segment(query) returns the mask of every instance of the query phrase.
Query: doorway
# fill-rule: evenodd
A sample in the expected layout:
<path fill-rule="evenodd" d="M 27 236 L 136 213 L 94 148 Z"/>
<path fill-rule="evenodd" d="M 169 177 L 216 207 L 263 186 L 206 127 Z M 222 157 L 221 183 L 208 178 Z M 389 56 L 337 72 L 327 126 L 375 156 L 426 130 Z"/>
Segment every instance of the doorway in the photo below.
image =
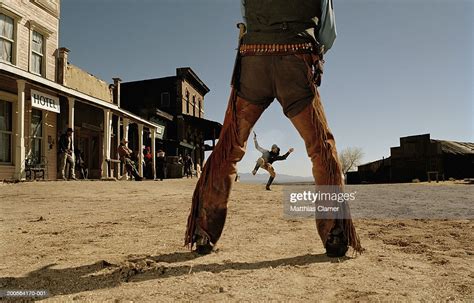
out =
<path fill-rule="evenodd" d="M 102 148 L 102 133 L 100 132 L 82 128 L 75 133 L 75 150 L 79 149 L 82 155 L 84 163 L 88 169 L 90 179 L 101 179 Z"/>

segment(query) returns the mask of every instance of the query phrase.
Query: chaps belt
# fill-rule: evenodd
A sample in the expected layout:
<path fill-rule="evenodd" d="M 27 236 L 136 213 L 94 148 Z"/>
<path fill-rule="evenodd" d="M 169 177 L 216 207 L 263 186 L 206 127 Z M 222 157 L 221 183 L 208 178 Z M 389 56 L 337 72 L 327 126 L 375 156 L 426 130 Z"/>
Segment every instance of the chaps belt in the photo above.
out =
<path fill-rule="evenodd" d="M 323 52 L 322 47 L 318 47 L 318 49 L 314 49 L 317 47 L 311 43 L 300 43 L 296 44 L 242 44 L 239 49 L 240 56 L 270 55 L 279 55 L 302 54 L 315 53 L 320 54 Z"/>

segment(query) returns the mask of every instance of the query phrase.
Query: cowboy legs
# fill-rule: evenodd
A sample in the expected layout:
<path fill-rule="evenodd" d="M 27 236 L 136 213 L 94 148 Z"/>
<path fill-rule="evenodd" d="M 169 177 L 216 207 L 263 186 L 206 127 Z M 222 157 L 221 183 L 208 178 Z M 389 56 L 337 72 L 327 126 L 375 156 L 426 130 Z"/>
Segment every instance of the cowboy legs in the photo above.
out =
<path fill-rule="evenodd" d="M 284 114 L 289 118 L 305 142 L 308 155 L 312 162 L 312 170 L 316 185 L 329 185 L 343 188 L 342 173 L 338 159 L 334 137 L 330 131 L 318 90 L 314 82 L 314 65 L 319 62 L 318 56 L 310 53 L 295 55 L 291 54 L 284 56 L 249 56 L 247 61 L 242 61 L 243 68 L 241 82 L 243 96 L 259 91 L 261 82 L 254 78 L 256 73 L 261 80 L 270 78 L 272 92 L 282 106 Z M 318 218 L 316 224 L 319 235 L 329 255 L 334 256 L 344 255 L 349 244 L 359 253 L 362 249 L 350 216 L 350 208 L 345 202 L 341 207 L 341 212 L 333 217 Z M 263 74 L 258 74 L 259 66 L 266 66 L 269 74 L 265 79 Z M 247 63 L 252 65 L 248 70 L 256 71 L 258 72 L 247 75 L 244 68 Z M 271 175 L 267 185 L 267 190 L 275 177 Z M 333 239 L 337 245 L 331 247 Z M 264 88 L 269 86 L 263 85 Z"/>
<path fill-rule="evenodd" d="M 264 170 L 266 170 L 270 175 L 270 176 L 267 182 L 266 186 L 266 190 L 270 190 L 270 187 L 274 180 L 276 176 L 276 173 L 273 166 L 269 163 L 266 163 L 261 166 Z"/>
<path fill-rule="evenodd" d="M 331 132 L 325 115 L 319 92 L 313 81 L 312 65 L 316 56 L 308 54 L 306 55 L 299 55 L 298 58 L 303 64 L 300 77 L 307 77 L 308 88 L 312 91 L 312 100 L 294 114 L 289 116 L 291 121 L 304 141 L 309 159 L 311 159 L 313 176 L 317 185 L 328 186 L 334 190 L 342 190 L 343 186 L 342 170 L 338 158 L 334 136 Z M 346 202 L 341 204 L 341 211 L 331 216 L 316 217 L 316 224 L 319 235 L 327 251 L 328 256 L 343 256 L 347 250 L 347 245 L 352 246 L 356 251 L 361 252 L 362 248 L 350 215 L 350 209 Z M 303 72 L 305 64 L 306 73 Z"/>
<path fill-rule="evenodd" d="M 199 253 L 209 253 L 219 239 L 223 229 L 226 217 L 228 200 L 236 172 L 236 163 L 241 160 L 245 153 L 246 144 L 252 128 L 264 110 L 264 107 L 250 103 L 232 92 L 221 133 L 218 142 L 203 168 L 201 175 L 194 192 L 191 213 L 188 218 L 188 223 L 185 240 L 185 245 L 192 247 L 195 242 Z"/>
<path fill-rule="evenodd" d="M 252 172 L 253 175 L 256 175 L 257 172 L 259 168 L 260 168 L 264 165 L 265 161 L 262 157 L 261 157 L 257 159 L 255 167 L 253 171 Z"/>
<path fill-rule="evenodd" d="M 71 179 L 75 180 L 75 162 L 73 156 L 65 152 L 64 152 L 60 154 L 61 158 L 61 176 L 64 180 L 68 179 L 66 177 L 66 169 L 68 163 L 69 165 L 69 179 Z"/>

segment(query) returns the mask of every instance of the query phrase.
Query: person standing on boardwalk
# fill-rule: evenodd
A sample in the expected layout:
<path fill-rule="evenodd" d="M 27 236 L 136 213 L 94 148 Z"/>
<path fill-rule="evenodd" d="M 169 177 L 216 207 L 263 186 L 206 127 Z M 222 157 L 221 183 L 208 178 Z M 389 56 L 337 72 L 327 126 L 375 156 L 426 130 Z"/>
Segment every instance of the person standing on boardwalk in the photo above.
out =
<path fill-rule="evenodd" d="M 63 180 L 67 180 L 66 175 L 66 169 L 68 163 L 69 165 L 69 180 L 77 180 L 75 176 L 75 162 L 73 154 L 73 138 L 72 140 L 73 128 L 68 128 L 65 133 L 60 136 L 59 144 L 59 148 L 61 163 L 61 176 Z"/>
<path fill-rule="evenodd" d="M 192 178 L 193 176 L 193 162 L 191 157 L 189 156 L 191 155 L 186 155 L 185 159 L 184 160 L 184 171 L 187 178 Z"/>
<path fill-rule="evenodd" d="M 232 89 L 223 125 L 218 142 L 208 159 L 194 191 L 185 237 L 185 245 L 191 248 L 196 244 L 196 251 L 201 254 L 210 253 L 220 238 L 227 214 L 227 204 L 236 172 L 236 165 L 244 155 L 248 138 L 252 128 L 266 108 L 276 98 L 282 106 L 283 112 L 291 121 L 305 143 L 308 155 L 312 163 L 312 171 L 316 184 L 339 188 L 343 186 L 342 170 L 338 159 L 334 137 L 329 128 L 318 89 L 320 85 L 323 71 L 323 56 L 332 46 L 336 36 L 335 20 L 332 0 L 242 0 L 241 5 L 245 24 L 238 24 L 241 30 L 238 53 L 232 80 Z M 348 203 L 342 203 L 339 211 L 324 218 L 316 218 L 316 224 L 319 235 L 329 257 L 343 257 L 350 245 L 357 253 L 363 250 L 352 221 Z"/>
<path fill-rule="evenodd" d="M 157 153 L 156 164 L 156 170 L 157 178 L 163 181 L 163 179 L 166 179 L 166 173 L 167 168 L 166 161 L 166 155 L 164 151 L 160 149 Z"/>

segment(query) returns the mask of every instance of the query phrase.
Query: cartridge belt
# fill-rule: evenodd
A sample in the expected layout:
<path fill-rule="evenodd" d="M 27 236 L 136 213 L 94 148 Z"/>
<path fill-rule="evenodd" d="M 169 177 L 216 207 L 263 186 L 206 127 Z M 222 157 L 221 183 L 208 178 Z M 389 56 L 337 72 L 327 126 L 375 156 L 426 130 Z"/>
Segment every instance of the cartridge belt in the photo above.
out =
<path fill-rule="evenodd" d="M 242 44 L 239 49 L 240 56 L 270 55 L 285 55 L 296 54 L 320 53 L 321 49 L 315 50 L 315 46 L 311 43 L 300 43 L 296 44 Z"/>

